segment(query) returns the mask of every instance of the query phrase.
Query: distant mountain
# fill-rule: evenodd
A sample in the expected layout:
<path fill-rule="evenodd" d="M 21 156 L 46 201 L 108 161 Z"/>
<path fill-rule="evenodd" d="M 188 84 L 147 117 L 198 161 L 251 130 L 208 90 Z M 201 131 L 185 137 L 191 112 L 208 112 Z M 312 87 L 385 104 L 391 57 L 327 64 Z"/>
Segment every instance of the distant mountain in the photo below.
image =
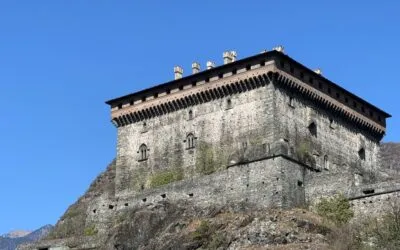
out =
<path fill-rule="evenodd" d="M 385 176 L 387 180 L 394 179 L 398 179 L 400 176 L 400 143 L 386 142 L 388 143 L 382 143 L 381 146 L 380 151 L 381 169 L 383 176 Z"/>
<path fill-rule="evenodd" d="M 32 232 L 22 231 L 14 231 L 9 233 L 2 236 L 0 236 L 0 250 L 15 250 L 17 246 L 24 243 L 28 243 L 37 241 L 41 239 L 47 235 L 53 227 L 52 225 L 46 225 Z"/>
<path fill-rule="evenodd" d="M 14 230 L 16 231 L 12 231 L 4 235 L 1 236 L 3 237 L 12 238 L 16 238 L 23 237 L 31 233 L 33 231 L 19 230 Z"/>

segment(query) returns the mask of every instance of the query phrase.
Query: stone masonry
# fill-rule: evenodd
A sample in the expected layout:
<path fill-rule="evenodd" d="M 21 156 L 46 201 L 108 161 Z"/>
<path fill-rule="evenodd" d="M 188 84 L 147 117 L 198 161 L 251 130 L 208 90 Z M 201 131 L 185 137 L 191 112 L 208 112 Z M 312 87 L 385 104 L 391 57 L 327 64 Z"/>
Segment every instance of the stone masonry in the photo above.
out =
<path fill-rule="evenodd" d="M 237 61 L 229 60 L 222 66 L 210 69 L 182 78 L 182 67 L 174 81 L 106 102 L 111 106 L 113 123 L 118 127 L 116 197 L 123 199 L 129 197 L 143 197 L 157 189 L 179 186 L 179 196 L 187 198 L 189 193 L 201 200 L 219 200 L 255 201 L 266 206 L 290 206 L 314 201 L 319 197 L 339 192 L 347 193 L 350 188 L 374 182 L 374 174 L 379 165 L 378 159 L 379 143 L 385 131 L 385 119 L 391 116 L 326 79 L 322 75 L 304 67 L 280 51 L 274 50 Z M 269 189 L 261 196 L 257 192 L 264 193 L 261 183 Z M 234 168 L 237 174 L 229 174 Z M 259 174 L 248 174 L 254 170 Z"/>

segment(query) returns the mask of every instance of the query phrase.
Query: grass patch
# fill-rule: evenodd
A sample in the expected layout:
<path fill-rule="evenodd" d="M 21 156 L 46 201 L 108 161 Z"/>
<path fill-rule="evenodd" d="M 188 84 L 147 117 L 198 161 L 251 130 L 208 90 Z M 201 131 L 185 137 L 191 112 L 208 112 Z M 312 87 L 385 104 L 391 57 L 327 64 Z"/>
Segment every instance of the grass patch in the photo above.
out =
<path fill-rule="evenodd" d="M 95 226 L 96 225 L 91 225 L 93 226 L 86 227 L 84 230 L 84 235 L 87 236 L 92 236 L 97 234 L 98 232 L 98 231 Z"/>
<path fill-rule="evenodd" d="M 173 170 L 169 170 L 160 172 L 153 174 L 150 178 L 150 187 L 153 188 L 168 184 L 172 182 L 182 180 L 183 178 L 183 173 L 181 169 L 175 169 Z"/>

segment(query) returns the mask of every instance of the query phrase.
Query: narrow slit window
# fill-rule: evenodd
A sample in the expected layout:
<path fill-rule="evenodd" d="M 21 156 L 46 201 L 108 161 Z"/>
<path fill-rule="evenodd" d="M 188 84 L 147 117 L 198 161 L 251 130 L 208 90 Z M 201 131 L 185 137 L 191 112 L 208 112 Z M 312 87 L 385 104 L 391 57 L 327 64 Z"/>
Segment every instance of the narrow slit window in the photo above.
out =
<path fill-rule="evenodd" d="M 324 157 L 324 168 L 325 170 L 329 170 L 329 164 L 328 157 L 326 154 Z"/>
<path fill-rule="evenodd" d="M 362 148 L 358 151 L 359 158 L 362 160 L 365 160 L 366 156 L 365 150 L 366 149 Z"/>
<path fill-rule="evenodd" d="M 189 110 L 188 117 L 189 120 L 192 120 L 193 118 L 193 111 L 191 110 Z"/>
<path fill-rule="evenodd" d="M 226 102 L 226 109 L 231 109 L 232 107 L 232 101 L 229 97 Z"/>

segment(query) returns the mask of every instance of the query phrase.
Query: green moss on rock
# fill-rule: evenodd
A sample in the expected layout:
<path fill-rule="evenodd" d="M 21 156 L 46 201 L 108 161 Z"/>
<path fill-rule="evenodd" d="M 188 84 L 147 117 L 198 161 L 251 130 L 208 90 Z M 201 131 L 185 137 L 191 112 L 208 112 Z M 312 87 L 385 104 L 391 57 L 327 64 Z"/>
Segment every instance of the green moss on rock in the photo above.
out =
<path fill-rule="evenodd" d="M 174 168 L 176 169 L 163 171 L 154 174 L 149 178 L 150 187 L 153 188 L 168 184 L 172 182 L 182 180 L 183 178 L 183 171 L 179 168 Z"/>

